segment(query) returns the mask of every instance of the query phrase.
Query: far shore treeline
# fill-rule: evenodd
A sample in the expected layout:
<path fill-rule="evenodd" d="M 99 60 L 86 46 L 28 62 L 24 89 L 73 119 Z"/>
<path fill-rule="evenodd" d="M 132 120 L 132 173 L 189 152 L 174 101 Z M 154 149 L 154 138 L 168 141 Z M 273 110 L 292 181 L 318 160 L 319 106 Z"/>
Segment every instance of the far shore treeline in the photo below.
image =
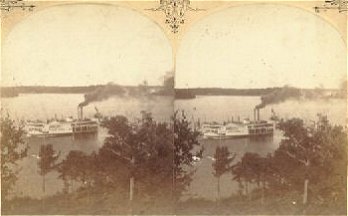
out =
<path fill-rule="evenodd" d="M 107 85 L 92 85 L 88 86 L 27 86 L 5 87 L 1 87 L 1 96 L 4 97 L 11 97 L 18 96 L 18 94 L 41 94 L 45 93 L 66 94 L 83 94 L 87 93 L 92 92 L 99 88 L 105 87 Z M 137 88 L 137 86 L 123 86 L 126 88 Z M 152 88 L 159 88 L 159 86 L 152 86 Z"/>
<path fill-rule="evenodd" d="M 179 99 L 182 98 L 193 98 L 198 95 L 210 95 L 215 96 L 219 95 L 232 96 L 259 96 L 266 95 L 285 87 L 270 87 L 268 88 L 246 88 L 242 89 L 230 88 L 175 88 L 175 97 Z M 96 89 L 105 87 L 107 85 L 92 85 L 88 86 L 70 86 L 66 87 L 58 86 L 27 86 L 5 87 L 1 87 L 1 97 L 15 97 L 21 94 L 38 94 L 45 93 L 68 94 L 83 94 L 95 91 Z M 173 91 L 164 91 L 162 86 L 146 86 L 151 89 L 152 94 L 165 96 L 172 95 Z M 320 89 L 322 91 L 338 92 L 341 89 Z M 139 88 L 139 86 L 121 86 L 127 89 Z M 309 92 L 314 91 L 318 91 L 319 89 L 311 89 L 300 89 Z"/>

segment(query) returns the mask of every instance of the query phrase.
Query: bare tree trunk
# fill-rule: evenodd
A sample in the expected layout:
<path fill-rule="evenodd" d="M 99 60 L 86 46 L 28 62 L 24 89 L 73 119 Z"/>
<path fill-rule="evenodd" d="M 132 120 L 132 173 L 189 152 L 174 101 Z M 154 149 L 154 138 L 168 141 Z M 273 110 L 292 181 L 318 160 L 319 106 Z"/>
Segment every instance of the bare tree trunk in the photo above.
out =
<path fill-rule="evenodd" d="M 134 195 L 134 177 L 132 177 L 134 176 L 130 177 L 130 186 L 129 191 L 130 189 L 129 195 L 129 199 L 132 203 Z"/>
<path fill-rule="evenodd" d="M 217 192 L 218 198 L 218 202 L 220 202 L 220 177 L 218 177 L 217 180 L 218 180 L 217 183 Z"/>
<path fill-rule="evenodd" d="M 133 202 L 134 198 L 134 176 L 132 176 L 130 177 L 129 188 L 129 211 L 131 212 L 128 212 L 132 215 L 133 215 L 134 209 L 133 210 L 134 206 L 134 200 Z"/>
<path fill-rule="evenodd" d="M 264 205 L 264 194 L 265 196 L 264 191 L 265 189 L 264 182 L 262 182 L 261 187 L 262 191 L 261 204 L 263 207 Z"/>
<path fill-rule="evenodd" d="M 42 177 L 42 188 L 43 192 L 42 201 L 42 213 L 44 213 L 45 203 L 45 174 L 43 174 Z"/>
<path fill-rule="evenodd" d="M 308 188 L 309 180 L 307 179 L 305 179 L 304 184 L 304 189 L 303 200 L 303 204 L 306 205 L 308 200 Z"/>
<path fill-rule="evenodd" d="M 43 194 L 45 197 L 45 175 L 41 176 L 43 177 L 42 186 Z"/>
<path fill-rule="evenodd" d="M 91 188 L 89 180 L 87 183 L 87 184 L 88 189 L 87 187 L 88 194 L 88 204 L 91 204 Z"/>

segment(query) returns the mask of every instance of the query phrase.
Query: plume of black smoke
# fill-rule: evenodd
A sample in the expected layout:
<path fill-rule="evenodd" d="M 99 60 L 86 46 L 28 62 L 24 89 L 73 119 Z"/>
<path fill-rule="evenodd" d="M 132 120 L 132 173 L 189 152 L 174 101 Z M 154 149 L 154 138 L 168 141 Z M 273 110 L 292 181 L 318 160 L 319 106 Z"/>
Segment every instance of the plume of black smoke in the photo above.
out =
<path fill-rule="evenodd" d="M 303 99 L 310 100 L 323 99 L 338 98 L 342 98 L 347 99 L 347 81 L 345 78 L 341 84 L 338 89 L 332 89 L 330 90 L 326 89 L 322 86 L 317 87 L 313 89 L 300 89 L 292 87 L 286 86 L 276 89 L 270 93 L 265 95 L 261 96 L 261 103 L 254 108 L 259 109 L 263 108 L 266 106 L 271 104 L 275 104 L 283 102 L 289 99 L 293 99 L 298 100 Z"/>
<path fill-rule="evenodd" d="M 88 93 L 84 95 L 85 99 L 84 101 L 79 104 L 79 107 L 87 106 L 89 104 L 93 102 L 106 100 L 107 99 L 113 97 L 117 97 L 138 98 L 144 98 L 151 99 L 151 95 L 150 90 L 146 81 L 143 82 L 143 83 L 136 87 L 123 87 L 119 85 L 111 83 L 106 84 L 108 85 L 98 87 L 95 91 Z"/>
<path fill-rule="evenodd" d="M 94 91 L 86 94 L 84 95 L 85 99 L 84 101 L 79 104 L 79 107 L 87 106 L 89 103 L 98 101 L 102 101 L 114 96 L 122 97 L 125 96 L 125 95 L 127 91 L 122 87 L 118 85 L 110 83 L 107 84 L 107 85 L 99 87 Z"/>
<path fill-rule="evenodd" d="M 289 99 L 300 99 L 302 94 L 301 95 L 301 90 L 293 87 L 284 86 L 283 88 L 279 88 L 268 94 L 261 96 L 261 103 L 256 106 L 255 108 L 258 109 L 264 108 L 266 106 L 271 104 L 275 104 L 283 102 Z"/>

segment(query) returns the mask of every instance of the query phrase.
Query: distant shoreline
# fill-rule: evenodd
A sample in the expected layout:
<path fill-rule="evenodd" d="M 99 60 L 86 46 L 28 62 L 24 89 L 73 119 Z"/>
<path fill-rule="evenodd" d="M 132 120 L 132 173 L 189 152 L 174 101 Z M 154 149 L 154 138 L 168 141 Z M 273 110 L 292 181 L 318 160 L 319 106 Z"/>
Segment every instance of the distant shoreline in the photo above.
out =
<path fill-rule="evenodd" d="M 243 89 L 231 88 L 175 88 L 175 94 L 176 98 L 186 98 L 188 99 L 193 98 L 196 96 L 238 96 L 260 96 L 265 95 L 277 90 L 281 89 L 283 87 L 270 87 L 268 88 L 247 88 Z M 69 87 L 51 86 L 29 86 L 7 87 L 1 87 L 1 97 L 15 97 L 21 94 L 43 94 L 47 93 L 70 94 L 84 94 L 95 91 L 97 89 L 106 86 L 104 85 L 95 85 L 91 86 L 73 86 Z M 148 88 L 152 89 L 156 92 L 155 95 L 163 95 L 167 96 L 173 93 L 172 91 L 162 91 L 164 87 L 158 86 L 148 86 Z M 338 89 L 320 89 L 323 91 L 328 91 L 335 92 L 340 90 Z M 138 88 L 138 86 L 124 86 L 122 87 L 131 89 Z M 312 91 L 315 89 L 311 89 L 300 89 L 306 91 Z"/>

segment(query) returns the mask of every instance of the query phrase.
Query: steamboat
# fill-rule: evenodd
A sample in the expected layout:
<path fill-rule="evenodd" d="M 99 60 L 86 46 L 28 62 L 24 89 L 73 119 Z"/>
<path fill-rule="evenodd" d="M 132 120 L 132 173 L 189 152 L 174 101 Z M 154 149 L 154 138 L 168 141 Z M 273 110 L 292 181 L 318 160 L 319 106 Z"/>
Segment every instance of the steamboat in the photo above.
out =
<path fill-rule="evenodd" d="M 68 118 L 63 120 L 56 120 L 44 122 L 40 121 L 29 121 L 25 123 L 24 129 L 28 137 L 48 137 L 69 136 L 74 136 L 86 134 L 97 134 L 99 126 L 99 119 L 89 119 L 83 117 L 83 107 L 78 105 L 77 112 L 77 119 Z"/>
<path fill-rule="evenodd" d="M 254 111 L 254 118 L 253 122 L 248 119 L 241 121 L 234 121 L 223 124 L 216 123 L 206 123 L 201 126 L 199 130 L 202 135 L 204 139 L 228 139 L 248 137 L 256 137 L 269 136 L 273 136 L 275 125 L 275 123 L 271 121 L 260 120 L 260 113 L 259 109 L 255 108 Z"/>

